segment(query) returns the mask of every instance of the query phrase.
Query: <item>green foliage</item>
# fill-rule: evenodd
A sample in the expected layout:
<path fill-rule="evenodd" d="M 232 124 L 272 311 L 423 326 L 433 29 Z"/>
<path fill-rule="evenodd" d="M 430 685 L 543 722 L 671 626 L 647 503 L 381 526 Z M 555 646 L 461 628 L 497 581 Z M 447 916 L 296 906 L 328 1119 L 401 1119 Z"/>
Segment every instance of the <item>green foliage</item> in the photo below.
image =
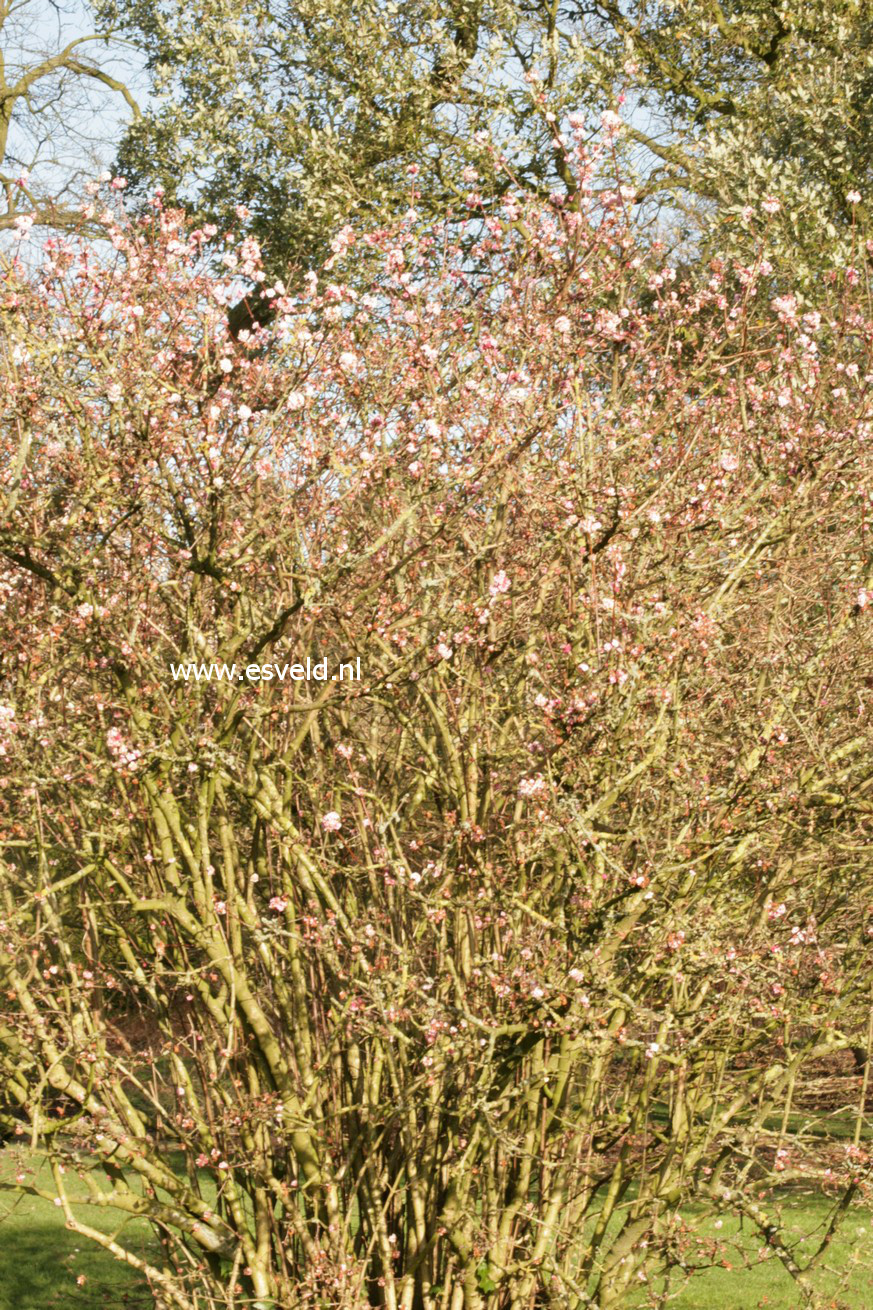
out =
<path fill-rule="evenodd" d="M 477 1271 L 477 1284 L 480 1291 L 487 1294 L 495 1291 L 498 1285 L 493 1278 L 487 1261 L 483 1261 Z"/>
<path fill-rule="evenodd" d="M 119 153 L 122 170 L 143 183 L 160 182 L 173 200 L 181 198 L 219 224 L 237 226 L 236 206 L 242 202 L 251 209 L 250 227 L 273 262 L 310 266 L 324 254 L 326 240 L 347 216 L 371 223 L 409 204 L 412 183 L 405 170 L 412 161 L 422 170 L 416 182 L 430 207 L 440 211 L 467 194 L 459 176 L 464 165 L 478 168 L 486 190 L 501 189 L 484 140 L 496 136 L 509 148 L 527 187 L 548 190 L 555 179 L 552 133 L 521 74 L 539 62 L 546 37 L 566 51 L 555 26 L 534 11 L 529 17 L 503 0 L 485 5 L 476 0 L 408 0 L 388 5 L 359 0 L 296 0 L 288 5 L 207 0 L 158 8 L 146 0 L 120 0 L 101 9 L 126 24 L 148 52 L 157 103 L 129 132 Z M 562 101 L 580 104 L 592 79 L 582 58 L 560 60 Z"/>
<path fill-rule="evenodd" d="M 552 138 L 571 110 L 593 114 L 626 98 L 623 152 L 634 153 L 641 199 L 678 206 L 688 233 L 709 232 L 709 244 L 743 250 L 757 239 L 739 215 L 771 193 L 782 199 L 776 247 L 794 273 L 820 268 L 821 251 L 841 242 L 853 219 L 846 193 L 870 187 L 873 27 L 865 0 L 813 0 L 796 9 L 760 0 L 674 0 L 664 5 L 602 3 L 592 6 L 471 0 L 405 0 L 389 5 L 368 0 L 208 1 L 154 5 L 148 0 L 101 0 L 102 17 L 122 25 L 147 53 L 156 99 L 144 117 L 130 125 L 120 150 L 120 167 L 144 186 L 159 183 L 203 217 L 234 228 L 240 203 L 252 211 L 246 221 L 275 269 L 312 265 L 323 256 L 327 240 L 346 217 L 371 223 L 408 205 L 410 162 L 419 166 L 420 209 L 433 212 L 463 198 L 458 180 L 463 165 L 477 168 L 476 189 L 488 197 L 503 189 L 492 151 L 506 152 L 518 184 L 541 193 L 571 185 Z"/>

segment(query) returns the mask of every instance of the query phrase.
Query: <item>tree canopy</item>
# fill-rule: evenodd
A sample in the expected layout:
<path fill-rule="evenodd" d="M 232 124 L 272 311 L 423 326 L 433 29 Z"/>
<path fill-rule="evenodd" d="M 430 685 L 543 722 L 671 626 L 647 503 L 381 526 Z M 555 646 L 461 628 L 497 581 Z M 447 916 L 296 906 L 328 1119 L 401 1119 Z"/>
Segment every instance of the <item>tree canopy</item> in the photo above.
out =
<path fill-rule="evenodd" d="M 199 0 L 193 4 L 100 0 L 103 19 L 124 29 L 146 55 L 155 97 L 143 117 L 130 124 L 119 152 L 123 169 L 145 186 L 161 183 L 169 196 L 223 227 L 234 224 L 239 203 L 250 209 L 249 225 L 274 268 L 310 267 L 323 256 L 326 237 L 347 218 L 371 223 L 400 210 L 408 198 L 407 166 L 417 166 L 421 204 L 435 214 L 462 197 L 463 167 L 477 170 L 476 190 L 497 199 L 503 185 L 488 145 L 507 155 L 518 184 L 542 195 L 571 185 L 553 138 L 573 112 L 596 117 L 624 105 L 624 152 L 635 161 L 639 197 L 669 199 L 697 235 L 718 207 L 717 244 L 747 245 L 743 211 L 773 193 L 781 200 L 781 251 L 794 263 L 817 265 L 820 250 L 850 228 L 853 211 L 846 194 L 869 190 L 873 139 L 873 24 L 865 0 L 813 0 L 795 7 L 769 0 L 673 0 L 666 4 L 557 1 L 409 0 L 288 0 Z"/>

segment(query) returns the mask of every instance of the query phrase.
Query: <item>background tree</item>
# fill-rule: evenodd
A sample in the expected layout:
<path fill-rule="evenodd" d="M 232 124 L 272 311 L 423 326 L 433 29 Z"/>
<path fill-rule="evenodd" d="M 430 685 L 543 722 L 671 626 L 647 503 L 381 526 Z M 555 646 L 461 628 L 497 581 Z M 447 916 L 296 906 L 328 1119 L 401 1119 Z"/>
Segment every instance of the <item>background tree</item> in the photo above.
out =
<path fill-rule="evenodd" d="M 2 438 L 2 875 L 0 1061 L 10 1090 L 5 1127 L 47 1142 L 57 1198 L 72 1229 L 136 1261 L 121 1226 L 110 1238 L 88 1222 L 89 1205 L 150 1219 L 164 1248 L 143 1270 L 169 1304 L 465 1310 L 575 1310 L 658 1303 L 664 1275 L 688 1276 L 726 1252 L 687 1231 L 682 1208 L 742 1215 L 795 1282 L 801 1304 L 822 1304 L 818 1275 L 836 1224 L 869 1197 L 868 1113 L 861 1080 L 844 1082 L 844 1141 L 832 1141 L 806 1093 L 806 1070 L 857 1048 L 869 1080 L 870 718 L 871 305 L 857 274 L 835 267 L 814 312 L 768 292 L 766 263 L 712 267 L 696 286 L 633 239 L 618 190 L 595 206 L 583 201 L 602 169 L 580 143 L 570 153 L 581 205 L 527 206 L 507 195 L 501 217 L 471 214 L 468 242 L 414 218 L 364 239 L 340 232 L 329 276 L 292 297 L 263 278 L 255 242 L 228 243 L 220 279 L 205 266 L 204 237 L 156 201 L 139 225 L 109 224 L 103 257 L 54 241 L 39 272 L 5 270 Z M 788 1237 L 775 1188 L 788 1182 L 831 1198 L 828 1220 L 801 1258 Z M 273 325 L 233 342 L 224 313 L 246 290 L 274 302 Z M 170 664 L 236 664 L 228 678 L 173 675 Z M 329 677 L 304 684 L 290 666 L 323 656 Z M 332 680 L 341 662 L 361 659 L 362 681 Z M 23 1159 L 20 1186 L 50 1194 Z M 71 1169 L 90 1191 L 84 1205 L 69 1196 Z M 247 681 L 245 666 L 270 662 L 272 677 Z"/>
<path fill-rule="evenodd" d="M 694 196 L 703 202 L 703 212 L 690 224 L 703 229 L 709 248 L 749 250 L 748 218 L 768 196 L 781 200 L 781 212 L 770 238 L 770 248 L 796 291 L 801 281 L 811 283 L 831 257 L 850 248 L 852 223 L 859 213 L 865 214 L 872 181 L 873 94 L 873 22 L 864 0 L 815 1 L 798 7 L 762 0 L 677 0 L 667 5 L 603 5 L 601 10 L 625 51 L 629 53 L 640 106 L 651 110 L 655 131 L 631 130 L 660 163 L 659 185 L 675 189 L 685 208 Z M 860 207 L 847 198 L 859 192 Z"/>
<path fill-rule="evenodd" d="M 743 213 L 773 193 L 783 204 L 771 251 L 791 270 L 820 267 L 821 253 L 850 231 L 853 210 L 845 196 L 856 190 L 865 198 L 871 183 L 871 21 L 865 0 L 815 0 L 798 8 L 764 0 L 676 0 L 666 5 L 494 0 L 436 0 L 395 4 L 300 2 L 155 4 L 112 0 L 99 8 L 107 22 L 121 24 L 148 59 L 155 97 L 143 117 L 130 125 L 120 151 L 121 168 L 148 187 L 159 181 L 171 197 L 222 229 L 235 224 L 238 204 L 249 207 L 248 229 L 258 238 L 273 272 L 316 266 L 325 256 L 325 239 L 348 217 L 371 224 L 408 203 L 407 165 L 419 167 L 420 205 L 433 214 L 465 196 L 459 179 L 464 166 L 478 171 L 473 189 L 498 199 L 506 179 L 484 143 L 507 153 L 518 184 L 542 196 L 573 184 L 555 148 L 550 114 L 564 127 L 569 112 L 589 114 L 592 124 L 626 94 L 625 154 L 634 161 L 637 198 L 670 203 L 698 245 L 717 207 L 719 221 L 709 247 L 751 249 Z"/>
<path fill-rule="evenodd" d="M 347 216 L 372 225 L 409 204 L 407 166 L 414 163 L 429 212 L 440 212 L 466 194 L 460 175 L 465 164 L 487 171 L 486 191 L 495 186 L 493 162 L 478 135 L 499 118 L 504 128 L 519 127 L 526 138 L 518 164 L 530 184 L 548 188 L 553 134 L 536 108 L 532 126 L 530 97 L 521 76 L 545 32 L 536 9 L 528 20 L 507 4 L 405 2 L 390 6 L 365 2 L 232 5 L 206 0 L 193 6 L 107 5 L 101 10 L 109 21 L 121 23 L 146 53 L 156 95 L 152 106 L 125 139 L 119 155 L 125 172 L 149 185 L 160 182 L 169 197 L 223 228 L 236 224 L 236 205 L 245 204 L 251 212 L 248 224 L 276 272 L 316 266 L 326 255 L 326 241 Z M 585 99 L 585 70 L 581 65 L 566 91 L 570 99 Z"/>
<path fill-rule="evenodd" d="M 135 118 L 140 112 L 126 80 L 114 75 L 112 61 L 121 47 L 107 27 L 88 30 L 88 13 L 76 4 L 43 3 L 39 0 L 4 0 L 0 5 L 0 182 L 5 204 L 0 216 L 0 231 L 33 224 L 65 228 L 81 226 L 81 182 L 100 169 L 98 161 L 105 158 L 119 120 L 114 102 Z"/>

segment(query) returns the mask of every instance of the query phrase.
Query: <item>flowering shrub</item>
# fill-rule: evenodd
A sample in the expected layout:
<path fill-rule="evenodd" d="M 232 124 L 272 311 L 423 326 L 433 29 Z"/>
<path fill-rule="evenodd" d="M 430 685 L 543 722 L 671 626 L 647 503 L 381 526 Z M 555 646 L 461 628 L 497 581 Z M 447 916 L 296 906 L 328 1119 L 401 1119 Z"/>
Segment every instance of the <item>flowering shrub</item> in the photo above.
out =
<path fill-rule="evenodd" d="M 367 294 L 312 276 L 300 298 L 262 278 L 255 242 L 229 248 L 222 279 L 200 265 L 202 235 L 159 204 L 139 225 L 106 216 L 109 257 L 55 240 L 38 274 L 7 266 L 1 295 L 6 331 L 2 429 L 2 881 L 0 1051 L 9 1131 L 44 1132 L 67 1224 L 140 1266 L 168 1304 L 469 1310 L 657 1304 L 661 1274 L 704 1267 L 725 1253 L 684 1226 L 683 1204 L 744 1214 L 814 1304 L 816 1256 L 799 1268 L 768 1195 L 772 1184 L 805 1180 L 834 1198 L 834 1222 L 868 1192 L 863 1093 L 852 1083 L 857 1131 L 848 1153 L 786 1131 L 793 1108 L 807 1112 L 806 1070 L 853 1047 L 867 1063 L 870 697 L 870 565 L 872 320 L 864 289 L 836 270 L 813 308 L 769 302 L 766 265 L 714 266 L 696 286 L 634 242 L 619 193 L 591 203 L 581 154 L 580 207 L 525 208 L 509 197 L 504 220 L 470 218 L 470 241 L 415 223 L 338 243 L 330 276 L 359 255 L 373 270 Z M 361 660 L 361 682 L 176 682 L 169 662 L 280 659 Z M 148 1217 L 164 1245 L 160 1267 L 89 1224 L 88 1203 Z M 242 281 L 276 308 L 271 327 L 231 340 L 224 316 Z M 70 1200 L 64 1169 L 84 1177 L 91 1201 Z"/>

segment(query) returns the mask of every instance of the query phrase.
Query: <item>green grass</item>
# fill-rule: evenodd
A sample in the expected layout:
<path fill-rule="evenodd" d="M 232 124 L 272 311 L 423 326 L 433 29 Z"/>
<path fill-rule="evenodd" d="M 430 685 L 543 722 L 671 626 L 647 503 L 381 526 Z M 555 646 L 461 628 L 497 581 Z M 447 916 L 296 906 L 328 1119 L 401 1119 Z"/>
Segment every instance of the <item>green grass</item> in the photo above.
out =
<path fill-rule="evenodd" d="M 25 1148 L 0 1148 L 0 1310 L 150 1310 L 152 1300 L 141 1277 L 95 1244 L 65 1229 L 63 1213 L 49 1201 L 4 1189 L 20 1167 L 33 1168 L 36 1160 Z M 764 1262 L 757 1258 L 762 1244 L 752 1227 L 726 1215 L 720 1225 L 689 1208 L 685 1217 L 692 1235 L 703 1244 L 718 1242 L 719 1250 L 710 1257 L 727 1261 L 731 1267 L 714 1267 L 697 1275 L 681 1289 L 676 1280 L 670 1285 L 677 1295 L 667 1303 L 676 1310 L 794 1310 L 801 1304 L 794 1282 L 778 1259 L 769 1254 Z M 859 1208 L 851 1210 L 815 1277 L 816 1288 L 833 1297 L 834 1306 L 866 1310 L 873 1304 L 873 1215 Z M 799 1235 L 827 1223 L 829 1202 L 819 1196 L 787 1193 L 779 1199 L 787 1226 Z M 121 1239 L 124 1246 L 155 1258 L 157 1253 L 150 1229 L 143 1220 L 127 1220 Z M 116 1212 L 85 1208 L 79 1211 L 95 1227 L 107 1232 L 116 1230 L 125 1217 Z M 640 1310 L 647 1303 L 643 1288 L 626 1298 L 626 1310 Z M 48 1191 L 53 1183 L 44 1165 L 34 1177 Z M 816 1245 L 815 1236 L 797 1247 L 798 1263 L 804 1264 L 803 1253 Z M 84 1186 L 68 1175 L 70 1196 L 84 1195 Z"/>
<path fill-rule="evenodd" d="M 763 1243 L 753 1226 L 726 1214 L 718 1228 L 714 1219 L 697 1217 L 691 1208 L 684 1214 L 690 1229 L 702 1243 L 718 1241 L 720 1249 L 714 1261 L 725 1260 L 730 1267 L 714 1267 L 700 1273 L 683 1285 L 674 1278 L 670 1287 L 678 1294 L 667 1303 L 676 1310 L 797 1310 L 802 1302 L 794 1281 L 779 1259 L 770 1250 L 760 1259 Z M 873 1217 L 867 1209 L 851 1209 L 810 1279 L 818 1292 L 832 1298 L 833 1307 L 867 1310 L 873 1305 Z M 784 1231 L 796 1262 L 803 1268 L 809 1255 L 816 1249 L 832 1209 L 826 1199 L 818 1196 L 786 1194 L 779 1199 Z M 628 1310 L 645 1305 L 645 1299 L 636 1297 L 628 1299 Z M 763 1203 L 769 1214 L 774 1212 L 773 1201 Z M 811 1232 L 813 1237 L 801 1240 L 803 1234 Z"/>
<path fill-rule="evenodd" d="M 153 1304 L 144 1279 L 94 1242 L 67 1230 L 61 1210 L 43 1198 L 18 1194 L 3 1187 L 13 1181 L 18 1167 L 33 1168 L 33 1158 L 28 1151 L 10 1146 L 0 1150 L 0 1310 L 94 1310 L 99 1306 L 111 1310 L 147 1310 Z M 156 1254 L 150 1227 L 142 1220 L 133 1220 L 125 1226 L 121 1243 L 138 1254 Z M 124 1217 L 118 1212 L 89 1208 L 77 1213 L 93 1227 L 109 1233 L 117 1230 Z M 38 1185 L 48 1190 L 53 1186 L 49 1170 L 43 1165 L 34 1177 Z M 72 1197 L 84 1195 L 85 1188 L 70 1176 L 69 1192 Z M 84 1284 L 76 1283 L 84 1275 Z"/>

